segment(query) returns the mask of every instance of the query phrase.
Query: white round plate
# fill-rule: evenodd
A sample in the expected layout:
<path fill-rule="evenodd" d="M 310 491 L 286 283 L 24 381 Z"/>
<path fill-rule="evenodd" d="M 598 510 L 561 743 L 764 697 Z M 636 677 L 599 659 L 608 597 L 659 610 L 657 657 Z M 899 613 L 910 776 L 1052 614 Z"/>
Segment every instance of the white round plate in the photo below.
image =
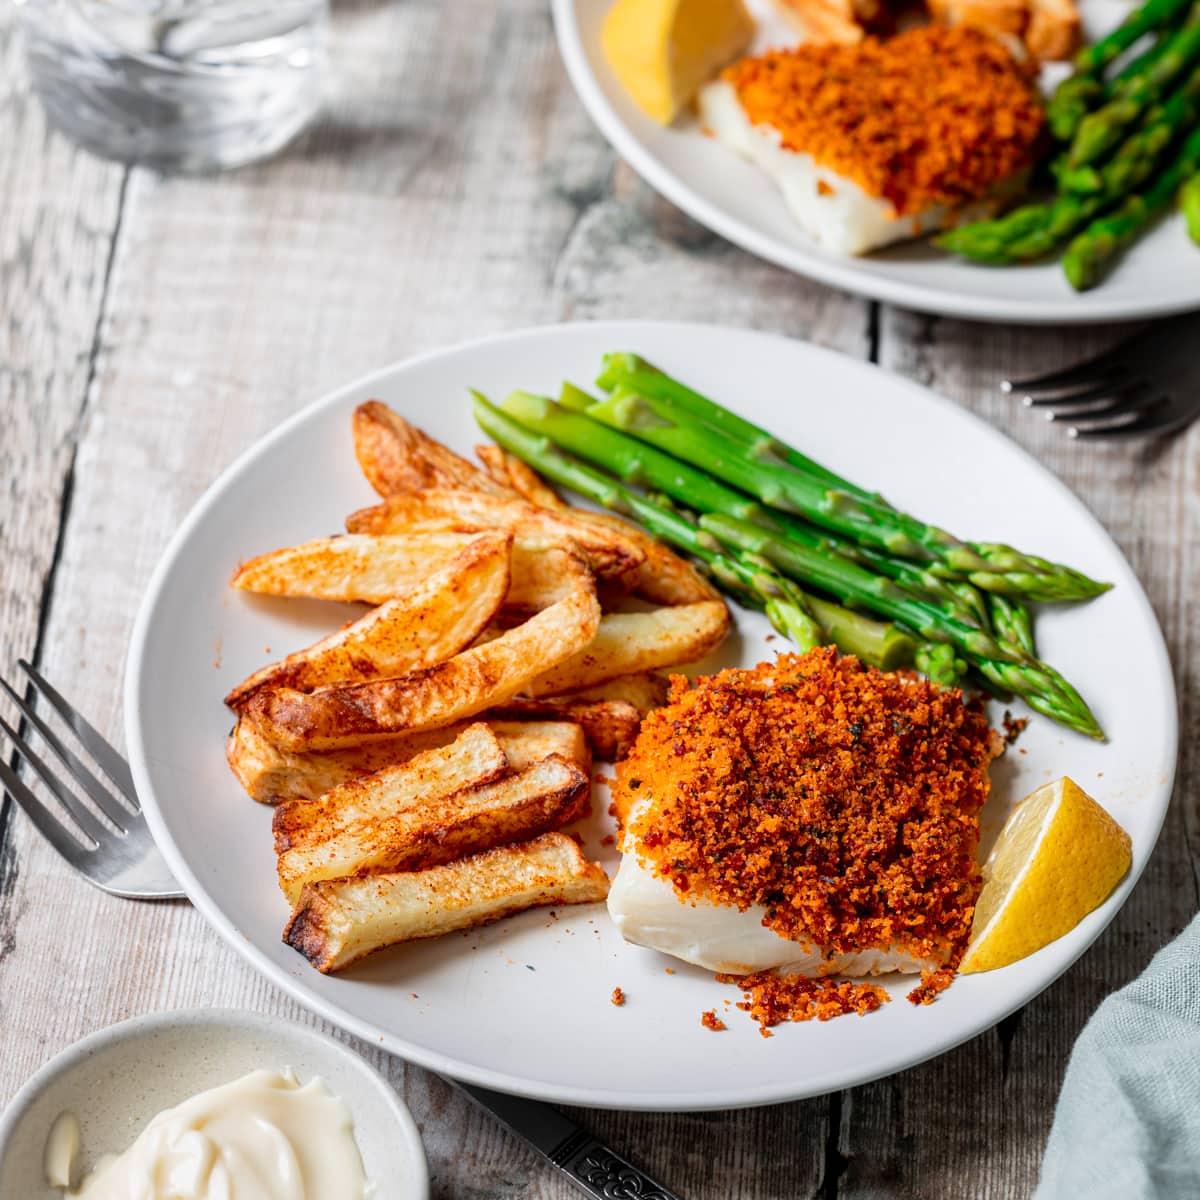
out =
<path fill-rule="evenodd" d="M 156 1114 L 208 1089 L 236 1080 L 255 1069 L 292 1069 L 301 1083 L 319 1077 L 349 1108 L 367 1179 L 377 1185 L 379 1196 L 401 1196 L 408 1200 L 429 1200 L 428 1171 L 420 1135 L 413 1118 L 390 1084 L 355 1052 L 321 1032 L 272 1016 L 234 1009 L 210 1008 L 148 1014 L 96 1031 L 57 1054 L 26 1083 L 0 1118 L 0 1197 L 42 1200 L 63 1195 L 45 1183 L 43 1162 L 47 1136 L 55 1119 L 66 1109 L 80 1121 L 82 1170 L 91 1170 L 100 1156 L 125 1150 Z"/>
<path fill-rule="evenodd" d="M 701 325 L 625 322 L 580 324 L 525 331 L 430 354 L 366 376 L 294 417 L 250 449 L 214 484 L 183 525 L 153 578 L 134 632 L 127 669 L 127 739 L 135 777 L 156 841 L 193 902 L 241 955 L 312 1010 L 426 1067 L 493 1088 L 564 1102 L 655 1110 L 722 1108 L 788 1100 L 877 1078 L 941 1052 L 987 1028 L 1043 989 L 1081 953 L 1115 914 L 1147 861 L 1165 812 L 1175 763 L 1176 707 L 1165 649 L 1149 605 L 1118 549 L 1066 488 L 995 430 L 924 390 L 867 365 L 781 337 Z M 321 976 L 279 939 L 288 910 L 276 886 L 269 811 L 247 799 L 228 770 L 222 751 L 232 721 L 220 698 L 251 670 L 334 629 L 345 618 L 340 606 L 248 596 L 227 586 L 236 564 L 260 552 L 335 532 L 347 513 L 376 500 L 354 462 L 349 416 L 357 403 L 377 396 L 463 455 L 483 439 L 471 420 L 468 386 L 501 398 L 516 387 L 554 392 L 564 378 L 587 384 L 609 350 L 633 350 L 910 510 L 968 536 L 1006 540 L 1113 581 L 1117 587 L 1089 605 L 1046 613 L 1039 621 L 1040 646 L 1092 703 L 1111 740 L 1098 745 L 1036 716 L 1015 750 L 993 767 L 994 797 L 985 813 L 985 837 L 992 838 L 1014 803 L 1046 780 L 1068 773 L 1097 796 L 1133 836 L 1133 870 L 1111 898 L 1070 934 L 1005 971 L 961 978 L 929 1009 L 905 1001 L 913 979 L 891 981 L 892 1002 L 871 1017 L 784 1026 L 766 1040 L 744 1014 L 730 1009 L 727 1032 L 717 1035 L 700 1027 L 701 1012 L 741 996 L 708 973 L 622 942 L 601 906 L 532 911 L 485 928 L 384 951 L 339 976 Z M 736 632 L 719 654 L 696 669 L 755 664 L 785 648 L 758 614 L 736 610 Z M 612 872 L 616 865 L 604 787 L 597 787 L 585 845 Z M 629 998 L 622 1008 L 609 1003 L 617 985 Z"/>
<path fill-rule="evenodd" d="M 761 171 L 702 133 L 695 117 L 685 113 L 668 129 L 646 117 L 631 101 L 607 64 L 599 42 L 603 19 L 613 0 L 552 0 L 560 51 L 576 92 L 603 135 L 648 184 L 697 221 L 746 250 L 794 272 L 858 294 L 928 312 L 979 320 L 1055 324 L 1105 322 L 1163 315 L 1200 308 L 1200 252 L 1189 242 L 1181 215 L 1173 214 L 1142 239 L 1104 284 L 1082 294 L 1072 291 L 1057 262 L 999 269 L 970 263 L 942 252 L 922 239 L 864 257 L 845 257 L 825 251 L 807 237 L 787 211 L 774 183 Z M 796 43 L 796 34 L 772 12 L 771 0 L 747 0 L 760 25 L 752 50 Z M 1113 0 L 1081 0 L 1088 32 L 1104 31 L 1122 18 L 1128 7 Z"/>

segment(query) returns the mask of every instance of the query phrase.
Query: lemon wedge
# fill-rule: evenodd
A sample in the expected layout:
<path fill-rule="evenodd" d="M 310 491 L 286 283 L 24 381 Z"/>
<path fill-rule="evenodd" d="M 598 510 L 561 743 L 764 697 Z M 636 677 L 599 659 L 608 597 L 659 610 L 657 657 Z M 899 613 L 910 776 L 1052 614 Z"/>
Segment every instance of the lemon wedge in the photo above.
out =
<path fill-rule="evenodd" d="M 616 76 L 640 108 L 655 120 L 668 125 L 701 85 L 748 46 L 755 25 L 742 0 L 617 0 L 607 15 L 602 32 L 602 48 Z"/>
<path fill-rule="evenodd" d="M 1109 896 L 1131 864 L 1131 842 L 1128 834 L 1104 809 L 1067 776 L 1033 791 L 1018 807 L 1006 823 L 983 870 L 984 882 L 974 914 L 971 940 L 959 970 L 961 974 L 987 971 L 1018 961 L 1066 933 Z"/>

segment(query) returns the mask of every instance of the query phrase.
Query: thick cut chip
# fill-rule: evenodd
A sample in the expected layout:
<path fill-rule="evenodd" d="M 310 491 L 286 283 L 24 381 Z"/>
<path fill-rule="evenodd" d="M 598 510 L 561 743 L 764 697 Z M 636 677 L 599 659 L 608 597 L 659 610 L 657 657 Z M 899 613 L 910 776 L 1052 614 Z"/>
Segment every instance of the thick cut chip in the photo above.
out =
<path fill-rule="evenodd" d="M 597 515 L 576 510 L 551 512 L 520 499 L 457 488 L 440 488 L 413 494 L 392 496 L 379 505 L 351 514 L 346 523 L 351 533 L 382 534 L 469 531 L 503 529 L 517 537 L 568 540 L 576 544 L 601 579 L 621 576 L 644 561 L 644 552 L 626 532 L 617 530 Z"/>
<path fill-rule="evenodd" d="M 226 704 L 238 710 L 255 690 L 264 687 L 289 687 L 303 692 L 345 681 L 395 676 L 443 661 L 472 643 L 499 609 L 509 589 L 511 538 L 500 533 L 477 537 L 406 595 L 392 599 L 337 633 L 251 675 L 227 695 Z"/>
<path fill-rule="evenodd" d="M 589 516 L 632 541 L 643 556 L 642 561 L 622 577 L 627 588 L 652 603 L 664 606 L 677 606 L 708 601 L 721 601 L 719 591 L 690 563 L 657 539 L 618 517 L 596 513 Z"/>
<path fill-rule="evenodd" d="M 371 399 L 357 408 L 352 421 L 356 456 L 367 480 L 380 495 L 385 497 L 441 487 L 464 487 L 492 493 L 513 495 L 512 489 L 497 485 L 482 471 L 407 421 L 381 401 Z"/>
<path fill-rule="evenodd" d="M 571 837 L 554 832 L 522 844 L 500 847 L 445 865 L 418 872 L 379 874 L 306 886 L 282 938 L 323 974 L 341 970 L 363 956 L 391 945 L 481 925 L 535 906 L 602 902 L 608 894 L 608 881 L 601 867 L 587 860 Z"/>
<path fill-rule="evenodd" d="M 435 803 L 471 787 L 493 782 L 509 773 L 512 767 L 494 731 L 485 723 L 475 723 L 463 729 L 451 744 L 419 753 L 403 764 L 391 765 L 339 785 L 314 800 L 294 800 L 279 804 L 274 813 L 273 826 L 276 854 L 326 841 L 355 823 L 388 817 L 418 806 Z"/>
<path fill-rule="evenodd" d="M 274 805 L 290 799 L 316 799 L 325 792 L 350 780 L 410 760 L 414 755 L 451 743 L 465 726 L 461 723 L 412 734 L 402 734 L 339 750 L 293 753 L 286 751 L 265 737 L 253 721 L 240 716 L 227 742 L 226 757 L 236 777 L 252 798 L 265 804 Z"/>
<path fill-rule="evenodd" d="M 466 728 L 462 723 L 413 734 L 402 734 L 339 750 L 289 753 L 266 739 L 252 722 L 240 718 L 227 743 L 227 758 L 235 775 L 253 799 L 272 806 L 291 800 L 315 800 L 333 788 L 386 767 L 408 762 L 417 754 L 449 744 Z M 514 772 L 554 753 L 578 766 L 586 774 L 590 774 L 590 754 L 581 726 L 562 720 L 493 720 L 485 713 Z"/>
<path fill-rule="evenodd" d="M 476 454 L 484 464 L 494 481 L 512 489 L 529 502 L 551 510 L 566 510 L 570 508 L 539 475 L 521 460 L 493 443 L 475 447 Z"/>
<path fill-rule="evenodd" d="M 242 710 L 268 739 L 289 751 L 335 749 L 401 733 L 445 726 L 505 702 L 526 688 L 532 680 L 592 642 L 601 618 L 591 575 L 580 561 L 577 586 L 568 596 L 493 640 L 464 651 L 449 660 L 396 678 L 335 686 L 305 694 L 289 688 L 258 689 Z"/>
<path fill-rule="evenodd" d="M 412 534 L 349 534 L 290 547 L 266 554 L 244 564 L 234 576 L 232 586 L 258 593 L 380 605 L 421 585 L 431 574 L 451 561 L 458 553 L 480 537 L 494 536 L 497 531 Z M 514 539 L 509 593 L 505 598 L 505 607 L 518 612 L 538 611 L 561 597 L 573 582 L 573 573 L 563 570 L 562 550 L 574 551 L 568 540 L 537 537 Z"/>
<path fill-rule="evenodd" d="M 264 594 L 380 604 L 417 586 L 469 544 L 478 534 L 457 532 L 414 535 L 345 535 L 312 541 L 264 554 L 241 565 L 231 581 L 234 588 Z"/>
<path fill-rule="evenodd" d="M 534 720 L 530 721 L 494 719 L 490 713 L 485 715 L 505 754 L 513 771 L 518 772 L 551 756 L 556 756 L 574 765 L 586 776 L 590 777 L 591 755 L 580 724 L 566 720 Z"/>
<path fill-rule="evenodd" d="M 696 604 L 657 609 L 650 612 L 605 614 L 595 637 L 585 648 L 540 675 L 522 690 L 531 697 L 553 696 L 594 686 L 622 676 L 697 661 L 721 644 L 730 626 L 728 612 L 723 602 L 701 602 Z"/>
<path fill-rule="evenodd" d="M 573 543 L 564 539 L 518 537 L 513 540 L 509 590 L 504 600 L 505 613 L 510 622 L 519 616 L 540 611 L 559 601 L 578 585 L 577 573 L 578 559 Z"/>
<path fill-rule="evenodd" d="M 566 698 L 544 700 L 514 700 L 494 711 L 515 721 L 525 718 L 536 719 L 557 719 L 577 723 L 592 754 L 602 761 L 617 762 L 624 758 L 634 746 L 644 714 L 627 701 L 615 700 L 573 701 Z"/>
<path fill-rule="evenodd" d="M 350 806 L 352 815 L 372 810 L 370 816 L 348 816 L 347 823 L 328 838 L 287 849 L 278 857 L 278 876 L 281 889 L 293 905 L 305 884 L 381 872 L 424 869 L 503 844 L 524 840 L 569 824 L 586 813 L 589 794 L 589 778 L 572 765 L 552 756 L 522 772 L 484 785 L 468 787 L 447 797 L 419 802 L 384 815 L 392 802 L 409 798 L 387 780 L 374 775 L 358 782 Z M 341 817 L 333 811 L 327 824 L 332 827 Z"/>

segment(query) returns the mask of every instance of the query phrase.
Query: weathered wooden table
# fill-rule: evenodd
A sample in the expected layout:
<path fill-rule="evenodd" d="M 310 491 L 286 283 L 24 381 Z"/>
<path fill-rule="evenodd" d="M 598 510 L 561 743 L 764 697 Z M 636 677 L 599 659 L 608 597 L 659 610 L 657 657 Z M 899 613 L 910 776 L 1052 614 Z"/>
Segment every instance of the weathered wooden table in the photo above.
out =
<path fill-rule="evenodd" d="M 171 178 L 94 160 L 49 131 L 28 89 L 8 8 L 0 24 L 0 672 L 29 656 L 120 745 L 122 664 L 133 617 L 156 558 L 200 492 L 237 453 L 297 408 L 373 366 L 476 335 L 539 323 L 607 317 L 683 317 L 777 330 L 871 360 L 926 383 L 998 424 L 1065 479 L 1114 534 L 1145 584 L 1167 636 L 1183 703 L 1182 757 L 1177 794 L 1155 855 L 1130 901 L 1095 947 L 1049 991 L 991 1032 L 927 1065 L 855 1090 L 775 1108 L 694 1116 L 580 1112 L 581 1119 L 690 1200 L 814 1197 L 1026 1197 L 1032 1189 L 1065 1063 L 1076 1033 L 1103 996 L 1135 975 L 1196 909 L 1200 872 L 1197 679 L 1200 653 L 1200 428 L 1163 445 L 1077 446 L 996 391 L 1003 371 L 1046 369 L 1111 342 L 1123 331 L 998 328 L 919 316 L 807 284 L 720 241 L 655 196 L 608 149 L 567 87 L 543 0 L 496 4 L 350 0 L 335 7 L 335 85 L 323 120 L 274 162 L 220 177 Z M 136 904 L 108 898 L 74 876 L 9 805 L 0 819 L 0 1105 L 47 1058 L 80 1035 L 136 1013 L 195 1005 L 238 1005 L 312 1019 L 249 970 L 186 903 Z M 570 1197 L 574 1190 L 504 1130 L 425 1072 L 359 1047 L 389 1072 L 421 1123 L 438 1197 Z"/>

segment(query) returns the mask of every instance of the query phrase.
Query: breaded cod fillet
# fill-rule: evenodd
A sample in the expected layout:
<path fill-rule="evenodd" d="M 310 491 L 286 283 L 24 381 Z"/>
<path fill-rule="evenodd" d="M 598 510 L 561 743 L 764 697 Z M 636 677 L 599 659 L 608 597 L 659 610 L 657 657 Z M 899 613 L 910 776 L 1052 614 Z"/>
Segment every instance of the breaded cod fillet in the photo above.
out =
<path fill-rule="evenodd" d="M 936 969 L 949 963 L 965 943 L 980 879 L 977 861 L 978 815 L 989 793 L 987 767 L 1002 745 L 977 707 L 909 673 L 879 673 L 830 648 L 696 681 L 675 680 L 670 704 L 647 716 L 632 754 L 618 766 L 614 795 L 623 826 L 622 863 L 609 895 L 609 912 L 626 939 L 711 969 L 738 974 L 779 967 L 794 973 L 859 975 Z"/>

